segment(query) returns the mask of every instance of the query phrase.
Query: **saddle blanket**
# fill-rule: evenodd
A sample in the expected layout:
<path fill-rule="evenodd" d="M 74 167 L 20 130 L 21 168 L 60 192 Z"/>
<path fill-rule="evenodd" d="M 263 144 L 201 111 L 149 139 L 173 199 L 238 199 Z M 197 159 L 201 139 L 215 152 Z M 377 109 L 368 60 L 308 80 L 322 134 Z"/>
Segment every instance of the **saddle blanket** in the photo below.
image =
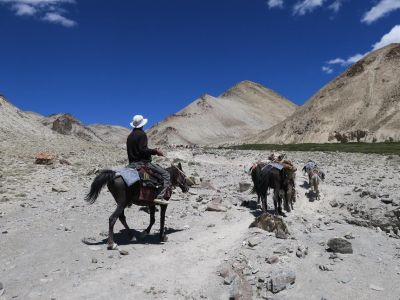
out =
<path fill-rule="evenodd" d="M 139 172 L 135 169 L 131 168 L 119 168 L 113 170 L 116 172 L 116 176 L 121 176 L 124 181 L 128 187 L 132 186 L 132 185 L 140 180 Z"/>

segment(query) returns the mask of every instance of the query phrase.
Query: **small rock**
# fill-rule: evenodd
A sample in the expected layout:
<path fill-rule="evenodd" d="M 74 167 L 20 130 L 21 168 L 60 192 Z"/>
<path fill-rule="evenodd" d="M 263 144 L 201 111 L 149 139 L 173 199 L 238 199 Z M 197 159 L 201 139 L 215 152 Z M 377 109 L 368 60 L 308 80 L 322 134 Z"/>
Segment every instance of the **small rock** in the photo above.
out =
<path fill-rule="evenodd" d="M 322 271 L 333 271 L 333 270 L 330 266 L 324 265 L 319 265 L 319 269 Z"/>
<path fill-rule="evenodd" d="M 96 258 L 92 258 L 91 262 L 94 263 L 98 263 L 98 260 Z"/>
<path fill-rule="evenodd" d="M 129 252 L 125 250 L 119 250 L 119 252 L 121 255 L 125 255 L 124 256 L 129 254 Z"/>
<path fill-rule="evenodd" d="M 296 276 L 293 270 L 280 270 L 280 271 L 276 271 L 272 272 L 267 280 L 266 286 L 268 291 L 269 290 L 273 293 L 277 293 L 285 289 L 289 286 L 294 284 L 296 279 Z"/>
<path fill-rule="evenodd" d="M 44 165 L 49 165 L 53 164 L 56 157 L 53 155 L 48 153 L 42 152 L 35 154 L 35 164 Z"/>
<path fill-rule="evenodd" d="M 352 234 L 354 233 L 349 232 L 347 233 L 346 233 L 344 237 L 347 239 L 355 239 L 354 235 Z"/>
<path fill-rule="evenodd" d="M 60 184 L 61 185 L 54 186 L 52 187 L 52 191 L 55 192 L 61 193 L 62 192 L 68 192 L 68 189 L 64 186 Z"/>
<path fill-rule="evenodd" d="M 363 198 L 372 194 L 371 193 L 370 191 L 363 191 L 358 195 L 362 198 Z"/>
<path fill-rule="evenodd" d="M 100 172 L 100 169 L 96 168 L 94 168 L 90 170 L 86 173 L 87 176 L 94 175 Z"/>
<path fill-rule="evenodd" d="M 261 242 L 259 238 L 255 237 L 254 238 L 250 238 L 248 241 L 248 245 L 251 247 L 255 247 L 256 246 Z"/>
<path fill-rule="evenodd" d="M 384 287 L 383 289 L 382 287 L 371 284 L 370 283 L 369 288 L 376 291 L 384 291 Z"/>
<path fill-rule="evenodd" d="M 300 258 L 305 258 L 303 257 L 307 256 L 308 252 L 308 247 L 300 246 L 298 246 L 298 248 L 296 252 L 296 256 Z"/>
<path fill-rule="evenodd" d="M 393 200 L 391 199 L 381 199 L 381 202 L 385 204 L 392 204 L 393 202 Z"/>
<path fill-rule="evenodd" d="M 71 165 L 71 164 L 68 160 L 64 159 L 60 159 L 59 162 L 60 164 L 67 165 Z"/>
<path fill-rule="evenodd" d="M 328 241 L 327 246 L 334 252 L 346 254 L 352 254 L 353 252 L 352 245 L 350 242 L 343 238 L 333 238 Z"/>
<path fill-rule="evenodd" d="M 269 264 L 274 264 L 278 262 L 279 262 L 279 257 L 277 256 L 274 256 L 266 258 L 266 262 Z"/>
<path fill-rule="evenodd" d="M 335 208 L 336 207 L 340 206 L 339 205 L 338 201 L 334 199 L 330 201 L 329 202 L 330 206 Z"/>
<path fill-rule="evenodd" d="M 227 210 L 227 208 L 226 207 L 222 205 L 222 200 L 220 199 L 213 199 L 212 201 L 207 204 L 206 211 L 222 212 L 226 212 Z"/>

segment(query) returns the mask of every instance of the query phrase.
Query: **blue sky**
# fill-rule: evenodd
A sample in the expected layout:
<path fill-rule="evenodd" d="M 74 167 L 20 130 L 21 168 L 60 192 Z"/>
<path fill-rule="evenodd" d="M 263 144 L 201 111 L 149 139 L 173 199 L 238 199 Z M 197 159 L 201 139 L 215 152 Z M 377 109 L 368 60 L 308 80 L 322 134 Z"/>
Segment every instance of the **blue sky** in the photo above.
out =
<path fill-rule="evenodd" d="M 149 117 L 152 124 L 179 110 L 205 92 L 216 96 L 239 81 L 250 80 L 260 83 L 274 90 L 298 104 L 302 104 L 319 89 L 368 52 L 392 42 L 400 42 L 400 0 L 146 0 L 0 0 L 0 92 L 21 109 L 35 111 L 45 115 L 57 112 L 70 112 L 86 124 L 101 123 L 128 126 L 133 115 L 139 113 Z"/>

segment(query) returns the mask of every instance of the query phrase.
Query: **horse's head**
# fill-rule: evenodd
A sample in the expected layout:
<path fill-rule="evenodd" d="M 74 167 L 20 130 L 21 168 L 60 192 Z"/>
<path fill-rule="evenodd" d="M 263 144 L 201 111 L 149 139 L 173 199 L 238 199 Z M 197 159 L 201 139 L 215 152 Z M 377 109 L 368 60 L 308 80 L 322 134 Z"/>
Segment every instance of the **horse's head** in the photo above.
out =
<path fill-rule="evenodd" d="M 189 180 L 183 172 L 181 163 L 179 163 L 178 166 L 173 165 L 169 168 L 170 170 L 171 182 L 173 186 L 179 186 L 184 193 L 188 192 L 189 190 L 188 180 Z"/>

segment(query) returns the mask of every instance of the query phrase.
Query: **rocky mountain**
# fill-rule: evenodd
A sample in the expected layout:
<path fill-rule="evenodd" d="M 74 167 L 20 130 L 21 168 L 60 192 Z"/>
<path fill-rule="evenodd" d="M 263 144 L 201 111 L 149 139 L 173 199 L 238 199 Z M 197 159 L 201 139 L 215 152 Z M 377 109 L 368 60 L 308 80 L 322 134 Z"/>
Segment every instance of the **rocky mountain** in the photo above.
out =
<path fill-rule="evenodd" d="M 103 141 L 109 144 L 116 145 L 122 145 L 125 147 L 127 137 L 129 134 L 131 130 L 127 128 L 120 126 L 110 125 L 96 124 L 92 124 L 94 125 L 89 125 L 88 128 L 98 137 Z"/>
<path fill-rule="evenodd" d="M 32 113 L 25 113 L 10 103 L 4 96 L 0 96 L 0 135 L 2 140 L 15 137 L 17 135 L 26 138 L 26 139 L 44 137 L 49 137 L 54 136 L 54 133 L 49 129 L 44 126 L 38 121 L 40 118 L 39 116 Z"/>
<path fill-rule="evenodd" d="M 259 84 L 248 81 L 243 81 L 228 90 L 218 97 L 214 97 L 207 94 L 204 95 L 177 113 L 169 117 L 149 130 L 149 139 L 156 144 L 187 144 L 212 145 L 235 142 L 239 141 L 264 129 L 268 128 L 281 121 L 294 112 L 297 106 L 293 103 L 269 89 Z"/>
<path fill-rule="evenodd" d="M 27 140 L 32 141 L 36 141 L 40 144 L 45 144 L 50 141 L 54 142 L 62 140 L 67 143 L 73 140 L 100 143 L 105 143 L 113 145 L 125 144 L 126 138 L 130 131 L 126 128 L 118 126 L 104 125 L 85 125 L 73 116 L 65 113 L 54 114 L 46 117 L 34 112 L 26 112 L 19 109 L 7 100 L 4 96 L 0 96 L 0 118 L 1 122 L 0 129 L 0 134 L 1 140 L 12 140 L 17 136 L 22 137 Z"/>
<path fill-rule="evenodd" d="M 365 141 L 369 142 L 378 141 L 400 141 L 400 44 L 392 44 L 383 48 L 370 53 L 316 93 L 313 97 L 288 118 L 282 122 L 250 138 L 246 142 L 261 143 L 281 143 L 330 142 Z"/>

